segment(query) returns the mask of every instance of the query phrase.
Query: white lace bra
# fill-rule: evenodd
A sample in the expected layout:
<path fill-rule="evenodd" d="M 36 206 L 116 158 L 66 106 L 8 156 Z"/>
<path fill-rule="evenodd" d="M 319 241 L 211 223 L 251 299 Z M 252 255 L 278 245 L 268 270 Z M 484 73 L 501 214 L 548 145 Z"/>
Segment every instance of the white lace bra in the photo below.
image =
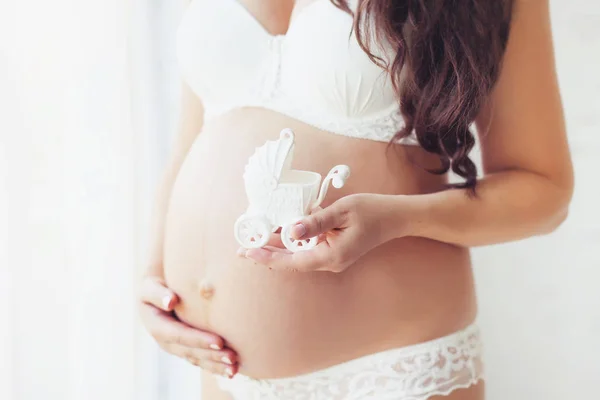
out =
<path fill-rule="evenodd" d="M 261 107 L 275 111 L 332 133 L 379 141 L 389 141 L 404 123 L 387 72 L 372 62 L 358 44 L 354 34 L 350 35 L 353 17 L 336 8 L 329 0 L 313 0 L 294 17 L 285 35 L 271 35 L 238 0 L 193 0 L 184 15 L 177 32 L 177 54 L 180 71 L 187 83 L 202 100 L 205 107 L 205 118 L 209 119 L 239 107 Z M 401 144 L 418 144 L 413 136 L 402 140 Z"/>

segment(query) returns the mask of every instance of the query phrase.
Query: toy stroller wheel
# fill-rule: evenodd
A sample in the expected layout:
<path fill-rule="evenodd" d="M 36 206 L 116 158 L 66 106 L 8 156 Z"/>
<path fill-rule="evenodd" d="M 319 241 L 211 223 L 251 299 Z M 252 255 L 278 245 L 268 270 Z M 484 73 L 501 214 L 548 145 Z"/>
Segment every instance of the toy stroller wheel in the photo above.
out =
<path fill-rule="evenodd" d="M 283 243 L 288 250 L 294 252 L 312 249 L 316 246 L 318 238 L 314 237 L 305 239 L 295 240 L 291 235 L 291 231 L 292 225 L 287 225 L 282 228 L 281 234 L 281 238 Z"/>
<path fill-rule="evenodd" d="M 241 246 L 245 248 L 259 248 L 265 246 L 269 240 L 271 232 L 271 228 L 269 223 L 266 218 L 253 216 L 255 217 L 243 215 L 236 222 L 234 228 L 234 232 L 236 239 Z"/>

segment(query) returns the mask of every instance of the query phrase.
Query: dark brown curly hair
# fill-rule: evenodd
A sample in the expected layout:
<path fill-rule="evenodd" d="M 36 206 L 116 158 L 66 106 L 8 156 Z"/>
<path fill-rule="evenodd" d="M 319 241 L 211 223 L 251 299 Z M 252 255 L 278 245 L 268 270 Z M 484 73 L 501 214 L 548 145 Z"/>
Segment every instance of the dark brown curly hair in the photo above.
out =
<path fill-rule="evenodd" d="M 439 156 L 442 167 L 430 171 L 437 174 L 446 174 L 450 169 L 465 181 L 454 186 L 475 189 L 478 169 L 468 155 L 476 142 L 471 126 L 490 93 L 498 78 L 508 38 L 514 0 L 358 0 L 358 7 L 353 13 L 346 0 L 329 0 L 337 7 L 354 16 L 353 31 L 360 45 L 373 61 L 388 71 L 400 105 L 400 110 L 405 120 L 405 125 L 394 137 L 391 143 L 414 132 L 419 143 L 424 150 Z M 368 38 L 389 42 L 396 52 L 394 59 L 388 62 L 374 55 L 369 49 Z M 401 70 L 404 74 L 400 83 Z"/>

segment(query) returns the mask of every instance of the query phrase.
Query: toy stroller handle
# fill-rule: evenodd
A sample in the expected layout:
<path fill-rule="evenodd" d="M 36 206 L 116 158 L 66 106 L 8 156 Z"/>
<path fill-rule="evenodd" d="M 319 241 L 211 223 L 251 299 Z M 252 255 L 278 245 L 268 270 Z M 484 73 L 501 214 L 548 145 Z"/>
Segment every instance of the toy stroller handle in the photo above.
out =
<path fill-rule="evenodd" d="M 331 182 L 334 187 L 338 189 L 344 186 L 346 181 L 350 175 L 350 168 L 346 165 L 338 165 L 333 167 L 323 181 L 320 190 L 318 197 L 315 202 L 311 205 L 311 209 L 318 208 L 325 198 L 327 193 L 329 183 Z"/>

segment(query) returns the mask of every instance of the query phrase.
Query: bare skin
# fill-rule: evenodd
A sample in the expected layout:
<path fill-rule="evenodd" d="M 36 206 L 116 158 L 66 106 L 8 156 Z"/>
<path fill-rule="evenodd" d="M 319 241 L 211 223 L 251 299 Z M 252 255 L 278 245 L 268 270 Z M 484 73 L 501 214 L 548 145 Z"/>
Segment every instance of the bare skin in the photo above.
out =
<path fill-rule="evenodd" d="M 408 345 L 442 336 L 466 326 L 475 318 L 476 306 L 468 247 L 508 241 L 551 232 L 564 220 L 572 191 L 572 171 L 554 65 L 547 0 L 518 1 L 503 72 L 490 103 L 477 121 L 478 131 L 485 132 L 482 147 L 486 177 L 479 182 L 480 198 L 471 200 L 461 191 L 442 191 L 444 179 L 427 174 L 419 165 L 432 165 L 436 160 L 418 148 L 400 147 L 386 154 L 385 144 L 334 135 L 267 110 L 252 108 L 238 109 L 203 124 L 201 102 L 184 86 L 183 124 L 158 202 L 155 249 L 142 297 L 142 316 L 147 327 L 166 350 L 186 358 L 208 371 L 226 375 L 239 372 L 258 378 L 273 378 L 306 373 L 381 350 Z M 303 222 L 310 231 L 335 219 L 336 212 L 349 212 L 338 204 L 354 204 L 346 199 L 359 192 L 386 195 L 385 242 L 367 249 L 356 259 L 345 256 L 370 240 L 343 241 L 327 248 L 334 260 L 349 259 L 341 269 L 334 262 L 321 268 L 338 272 L 313 272 L 317 263 L 261 253 L 248 257 L 239 257 L 231 229 L 236 218 L 245 211 L 246 202 L 241 175 L 245 161 L 255 148 L 287 126 L 295 130 L 297 138 L 294 168 L 326 173 L 333 164 L 347 163 L 354 174 L 343 189 L 330 191 L 323 211 Z M 282 33 L 289 22 L 290 2 L 245 0 L 244 4 L 272 33 Z M 445 399 L 482 400 L 483 384 L 453 393 Z M 207 377 L 204 384 L 207 398 L 220 399 L 217 389 Z M 378 204 L 371 196 L 356 224 Z M 176 316 L 159 313 L 158 309 L 175 310 Z M 166 308 L 161 299 L 170 298 Z M 291 273 L 290 267 L 304 271 Z M 226 355 L 232 366 L 222 360 Z"/>
<path fill-rule="evenodd" d="M 202 133 L 191 148 L 174 185 L 165 227 L 164 272 L 167 286 L 180 296 L 181 301 L 175 308 L 177 316 L 187 324 L 219 333 L 237 353 L 241 359 L 240 372 L 258 378 L 271 378 L 297 375 L 371 353 L 439 337 L 467 326 L 474 318 L 476 311 L 468 250 L 423 238 L 403 238 L 388 242 L 364 256 L 343 274 L 316 272 L 299 274 L 287 271 L 273 271 L 237 254 L 238 245 L 233 236 L 232 227 L 247 205 L 242 177 L 245 163 L 256 147 L 276 135 L 282 127 L 291 127 L 296 133 L 293 168 L 316 171 L 324 175 L 332 165 L 347 163 L 354 172 L 343 189 L 329 191 L 324 207 L 345 196 L 355 193 L 383 193 L 392 194 L 433 192 L 442 188 L 443 179 L 428 173 L 409 160 L 425 162 L 421 149 L 401 147 L 385 156 L 386 144 L 329 134 L 270 111 L 259 109 L 241 109 L 204 124 Z M 209 300 L 199 295 L 206 279 L 215 286 L 214 294 Z"/>

